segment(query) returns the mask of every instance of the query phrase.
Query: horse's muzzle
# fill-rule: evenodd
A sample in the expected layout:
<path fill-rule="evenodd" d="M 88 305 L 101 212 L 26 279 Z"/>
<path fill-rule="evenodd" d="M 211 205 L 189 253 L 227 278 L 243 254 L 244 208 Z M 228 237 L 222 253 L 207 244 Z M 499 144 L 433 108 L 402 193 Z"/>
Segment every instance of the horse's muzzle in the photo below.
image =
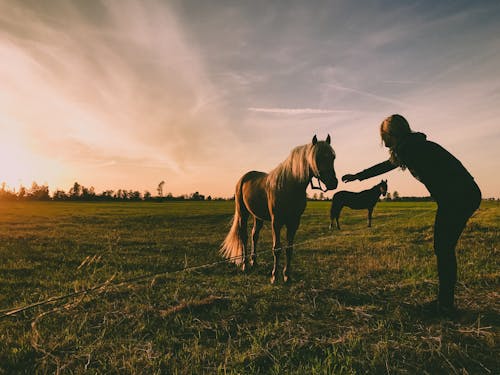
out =
<path fill-rule="evenodd" d="M 338 185 L 338 181 L 337 178 L 332 178 L 334 179 L 330 179 L 327 181 L 323 181 L 328 190 L 332 190 L 336 189 Z"/>

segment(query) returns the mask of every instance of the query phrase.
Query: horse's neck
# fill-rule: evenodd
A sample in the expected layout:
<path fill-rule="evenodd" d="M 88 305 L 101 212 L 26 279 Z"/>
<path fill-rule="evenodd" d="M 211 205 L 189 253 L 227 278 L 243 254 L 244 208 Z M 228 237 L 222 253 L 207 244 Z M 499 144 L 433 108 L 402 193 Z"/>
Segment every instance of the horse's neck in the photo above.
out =
<path fill-rule="evenodd" d="M 368 191 L 370 191 L 370 195 L 377 198 L 381 195 L 381 193 L 379 185 L 377 185 L 373 187 Z"/>
<path fill-rule="evenodd" d="M 289 159 L 288 159 L 283 162 L 276 168 L 270 172 L 268 177 L 270 184 L 275 186 L 276 189 L 290 191 L 305 191 L 313 175 L 311 169 L 303 158 L 305 157 L 305 149 L 302 153 L 290 155 Z"/>
<path fill-rule="evenodd" d="M 305 178 L 299 178 L 296 176 L 292 174 L 287 174 L 284 176 L 282 176 L 280 190 L 289 191 L 305 191 L 307 188 L 312 177 L 308 174 Z"/>

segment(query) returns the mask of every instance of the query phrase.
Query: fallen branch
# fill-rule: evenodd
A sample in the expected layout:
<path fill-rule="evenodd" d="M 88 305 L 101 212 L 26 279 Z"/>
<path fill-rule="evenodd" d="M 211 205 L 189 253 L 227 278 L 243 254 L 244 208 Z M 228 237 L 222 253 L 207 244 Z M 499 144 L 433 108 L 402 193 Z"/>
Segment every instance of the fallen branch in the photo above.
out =
<path fill-rule="evenodd" d="M 177 305 L 164 310 L 159 310 L 160 316 L 165 317 L 178 312 L 195 307 L 201 307 L 206 306 L 222 301 L 229 300 L 225 297 L 215 296 L 212 295 L 207 297 L 200 300 L 190 301 L 184 301 Z"/>

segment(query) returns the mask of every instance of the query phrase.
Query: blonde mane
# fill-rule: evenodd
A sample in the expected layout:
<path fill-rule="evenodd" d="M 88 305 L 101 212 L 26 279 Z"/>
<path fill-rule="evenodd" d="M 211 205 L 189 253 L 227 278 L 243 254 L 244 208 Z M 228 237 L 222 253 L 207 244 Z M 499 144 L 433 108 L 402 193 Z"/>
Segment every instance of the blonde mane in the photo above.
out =
<path fill-rule="evenodd" d="M 295 147 L 291 152 L 289 156 L 268 174 L 267 181 L 269 187 L 274 190 L 280 190 L 291 183 L 295 183 L 304 184 L 308 183 L 312 176 L 318 176 L 319 172 L 316 160 L 316 156 L 319 150 L 326 148 L 330 149 L 334 153 L 330 145 L 324 141 L 319 141 L 314 145 L 310 143 L 305 145 Z"/>

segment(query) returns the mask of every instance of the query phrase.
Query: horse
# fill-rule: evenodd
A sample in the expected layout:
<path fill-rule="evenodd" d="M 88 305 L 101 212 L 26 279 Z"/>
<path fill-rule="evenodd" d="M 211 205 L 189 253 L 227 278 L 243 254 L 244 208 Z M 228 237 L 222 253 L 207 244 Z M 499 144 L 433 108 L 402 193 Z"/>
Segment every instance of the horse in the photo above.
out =
<path fill-rule="evenodd" d="M 379 183 L 371 188 L 360 192 L 340 191 L 334 194 L 331 207 L 330 216 L 330 231 L 333 227 L 333 220 L 335 219 L 337 227 L 340 231 L 339 220 L 340 212 L 344 206 L 354 209 L 368 209 L 368 227 L 371 227 L 372 212 L 380 196 L 381 195 L 385 196 L 387 192 L 387 180 L 383 180 Z"/>
<path fill-rule="evenodd" d="M 314 189 L 311 178 L 315 177 L 326 186 L 326 191 L 335 189 L 339 184 L 334 169 L 334 162 L 336 155 L 330 144 L 330 135 L 323 141 L 318 141 L 315 134 L 311 142 L 305 145 L 295 147 L 286 159 L 270 172 L 250 171 L 243 175 L 237 183 L 235 191 L 235 210 L 230 231 L 221 245 L 220 252 L 225 258 L 239 266 L 245 271 L 250 263 L 251 268 L 256 265 L 258 238 L 264 221 L 271 221 L 272 233 L 274 262 L 271 279 L 271 283 L 275 283 L 280 254 L 282 249 L 280 236 L 282 227 L 286 226 L 286 236 L 287 242 L 285 263 L 283 270 L 284 283 L 291 279 L 290 271 L 294 237 L 299 226 L 301 216 L 306 206 L 306 190 L 309 182 Z M 247 245 L 248 239 L 247 224 L 250 213 L 253 217 L 252 242 L 250 260 L 247 256 Z"/>

